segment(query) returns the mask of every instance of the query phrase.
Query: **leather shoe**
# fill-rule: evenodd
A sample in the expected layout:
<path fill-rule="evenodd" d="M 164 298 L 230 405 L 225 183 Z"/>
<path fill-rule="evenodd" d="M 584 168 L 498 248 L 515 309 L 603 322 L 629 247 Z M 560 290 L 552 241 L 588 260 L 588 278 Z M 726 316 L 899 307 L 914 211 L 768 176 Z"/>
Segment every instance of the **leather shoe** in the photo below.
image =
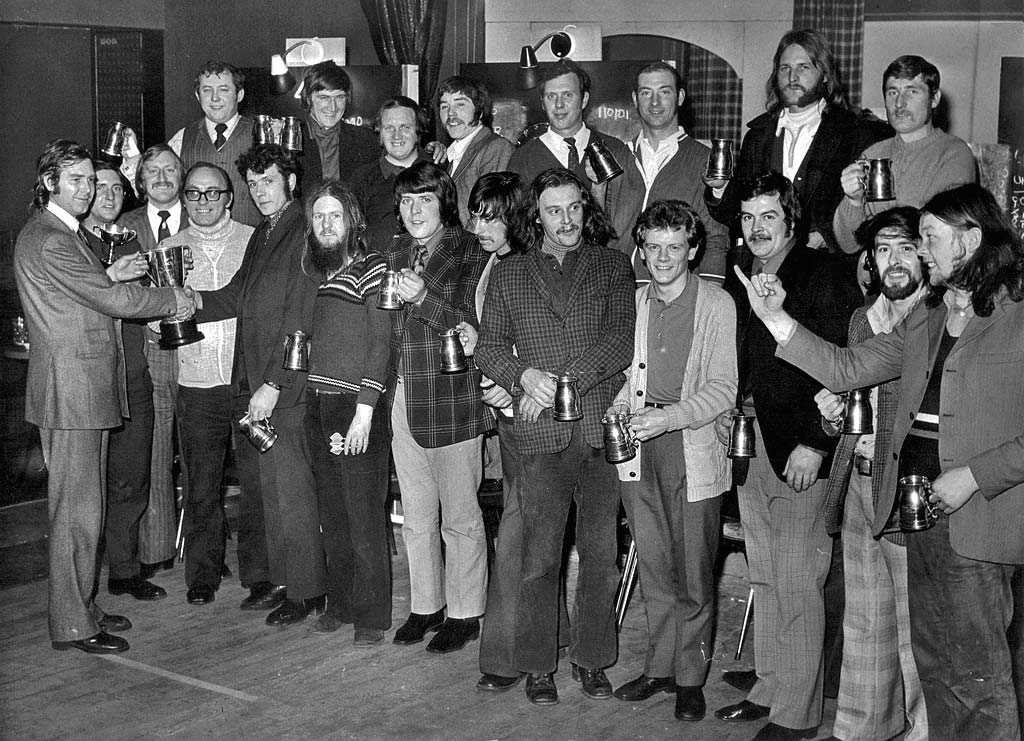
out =
<path fill-rule="evenodd" d="M 685 686 L 676 686 L 675 719 L 682 721 L 700 721 L 706 716 L 706 703 L 701 687 Z"/>
<path fill-rule="evenodd" d="M 104 614 L 102 618 L 98 621 L 100 630 L 108 633 L 123 632 L 130 630 L 132 628 L 132 624 L 128 618 L 124 616 L 111 614 Z"/>
<path fill-rule="evenodd" d="M 287 626 L 302 621 L 311 613 L 318 614 L 323 611 L 326 599 L 322 596 L 317 598 L 298 600 L 287 599 L 276 609 L 269 614 L 266 619 L 266 624 L 272 626 Z"/>
<path fill-rule="evenodd" d="M 583 694 L 592 699 L 607 699 L 612 697 L 612 687 L 603 670 L 604 669 L 589 669 L 572 663 L 572 679 L 581 682 Z"/>
<path fill-rule="evenodd" d="M 272 609 L 278 606 L 287 598 L 286 587 L 274 585 L 266 581 L 254 583 L 250 588 L 250 596 L 239 605 L 241 610 L 259 610 Z"/>
<path fill-rule="evenodd" d="M 558 693 L 553 678 L 553 674 L 549 673 L 545 674 L 530 674 L 527 676 L 525 689 L 526 695 L 531 703 L 539 705 L 551 705 L 559 703 Z"/>
<path fill-rule="evenodd" d="M 340 628 L 345 623 L 342 619 L 328 612 L 323 612 L 308 630 L 315 634 L 326 634 L 334 632 Z"/>
<path fill-rule="evenodd" d="M 433 613 L 427 614 L 411 613 L 406 622 L 396 632 L 392 642 L 397 645 L 411 645 L 423 641 L 427 632 L 437 630 L 444 622 L 444 608 Z"/>
<path fill-rule="evenodd" d="M 727 684 L 745 693 L 749 692 L 756 683 L 757 679 L 756 670 L 731 670 L 722 672 L 722 680 Z"/>
<path fill-rule="evenodd" d="M 354 633 L 353 645 L 357 647 L 371 647 L 382 643 L 384 638 L 384 634 L 383 630 L 379 629 L 360 627 L 356 627 Z"/>
<path fill-rule="evenodd" d="M 157 573 L 163 570 L 171 570 L 174 566 L 174 556 L 168 559 L 154 563 L 140 563 L 140 578 L 144 580 L 149 580 Z"/>
<path fill-rule="evenodd" d="M 813 739 L 817 734 L 818 730 L 818 726 L 805 729 L 793 729 L 768 722 L 755 736 L 753 741 L 794 741 L 798 739 Z"/>
<path fill-rule="evenodd" d="M 478 681 L 476 688 L 478 691 L 499 693 L 507 691 L 518 685 L 522 680 L 524 674 L 518 674 L 514 677 L 507 677 L 494 674 L 484 673 Z"/>
<path fill-rule="evenodd" d="M 715 716 L 720 720 L 728 722 L 742 722 L 758 720 L 768 716 L 770 712 L 770 707 L 756 704 L 744 699 L 738 703 L 726 706 L 716 711 Z"/>
<path fill-rule="evenodd" d="M 108 592 L 113 595 L 120 595 L 127 594 L 140 601 L 156 601 L 164 598 L 168 595 L 164 589 L 139 576 L 127 579 L 108 579 Z"/>
<path fill-rule="evenodd" d="M 479 618 L 462 619 L 447 618 L 443 623 L 437 633 L 428 644 L 426 648 L 428 652 L 441 654 L 453 652 L 462 649 L 471 640 L 477 639 L 480 634 Z"/>
<path fill-rule="evenodd" d="M 112 653 L 120 653 L 129 650 L 129 642 L 118 636 L 113 636 L 101 630 L 100 632 L 88 638 L 74 641 L 55 641 L 51 644 L 54 649 L 64 651 L 74 648 L 89 653 L 99 654 Z"/>
<path fill-rule="evenodd" d="M 215 600 L 215 588 L 207 585 L 198 585 L 187 590 L 187 600 L 189 604 L 198 605 L 205 605 Z"/>
<path fill-rule="evenodd" d="M 653 678 L 643 674 L 637 678 L 625 684 L 613 692 L 614 696 L 621 700 L 630 702 L 647 700 L 655 694 L 659 692 L 671 693 L 676 691 L 676 687 L 674 677 Z"/>

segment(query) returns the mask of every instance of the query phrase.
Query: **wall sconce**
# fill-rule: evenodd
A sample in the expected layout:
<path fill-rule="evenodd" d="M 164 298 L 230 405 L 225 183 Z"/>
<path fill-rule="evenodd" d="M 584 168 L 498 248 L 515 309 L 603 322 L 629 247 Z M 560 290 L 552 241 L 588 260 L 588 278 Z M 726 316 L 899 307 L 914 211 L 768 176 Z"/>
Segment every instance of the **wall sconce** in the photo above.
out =
<path fill-rule="evenodd" d="M 294 50 L 305 45 L 311 45 L 319 48 L 319 55 L 323 57 L 323 46 L 317 41 L 307 39 L 299 41 L 287 48 L 284 54 L 274 54 L 271 59 L 271 94 L 276 95 L 282 95 L 288 93 L 296 84 L 296 79 L 290 71 L 285 61 L 288 54 Z"/>
<path fill-rule="evenodd" d="M 535 52 L 550 40 L 550 48 L 553 55 L 560 59 L 569 55 L 573 47 L 573 40 L 570 34 L 564 30 L 548 34 L 533 46 L 525 45 L 521 48 L 521 54 L 519 68 L 520 86 L 524 89 L 532 89 L 536 86 L 538 81 L 537 76 L 538 60 Z"/>

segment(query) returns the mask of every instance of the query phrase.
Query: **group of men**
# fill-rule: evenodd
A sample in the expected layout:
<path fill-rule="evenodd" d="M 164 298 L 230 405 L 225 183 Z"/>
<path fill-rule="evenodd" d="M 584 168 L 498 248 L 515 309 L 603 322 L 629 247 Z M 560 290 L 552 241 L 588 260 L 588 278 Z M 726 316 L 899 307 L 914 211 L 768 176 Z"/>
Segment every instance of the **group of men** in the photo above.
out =
<path fill-rule="evenodd" d="M 119 219 L 125 183 L 115 169 L 68 140 L 50 143 L 39 160 L 34 213 L 18 240 L 14 270 L 32 336 L 26 418 L 40 428 L 50 476 L 50 630 L 54 648 L 102 652 L 127 651 L 128 618 L 102 613 L 93 594 L 104 509 L 109 592 L 153 600 L 166 594 L 140 573 L 138 524 L 170 476 L 170 437 L 175 415 L 183 465 L 186 599 L 197 606 L 213 601 L 224 573 L 223 463 L 232 443 L 239 473 L 238 568 L 247 610 L 269 610 L 266 623 L 283 627 L 315 615 L 313 634 L 353 624 L 355 646 L 378 645 L 391 625 L 391 577 L 385 515 L 390 450 L 401 493 L 412 608 L 392 640 L 446 654 L 481 638 L 479 691 L 504 692 L 522 683 L 534 705 L 558 703 L 555 675 L 563 646 L 584 696 L 637 702 L 671 692 L 677 720 L 701 721 L 713 647 L 715 565 L 723 491 L 737 490 L 756 609 L 754 673 L 726 672 L 725 681 L 747 691 L 746 698 L 714 713 L 723 722 L 767 720 L 755 739 L 813 738 L 821 722 L 825 647 L 824 585 L 839 531 L 846 582 L 842 667 L 834 736 L 843 739 L 1019 737 L 1007 627 L 1013 614 L 1010 586 L 1021 558 L 1019 489 L 1024 485 L 1024 397 L 1008 380 L 1021 362 L 1022 255 L 992 197 L 979 187 L 967 145 L 932 125 L 940 98 L 938 69 L 920 57 L 901 56 L 884 71 L 882 87 L 889 127 L 849 111 L 831 51 L 820 33 L 802 29 L 780 39 L 767 85 L 766 113 L 750 123 L 732 178 L 710 179 L 703 172 L 709 151 L 677 123 L 686 92 L 674 67 L 654 61 L 639 68 L 632 93 L 642 130 L 626 144 L 585 125 L 591 79 L 569 59 L 545 66 L 539 90 L 549 130 L 517 148 L 492 132 L 490 93 L 476 81 L 456 76 L 440 84 L 436 106 L 448 145 L 430 143 L 423 108 L 401 95 L 382 104 L 372 134 L 343 120 L 352 84 L 330 61 L 308 68 L 302 90 L 307 149 L 296 158 L 275 145 L 252 145 L 242 73 L 224 61 L 204 64 L 194 84 L 204 117 L 125 164 L 148 203 Z M 616 662 L 617 519 L 621 501 L 637 548 L 650 643 L 642 674 L 614 691 L 603 670 Z M 504 472 L 504 506 L 492 574 L 477 493 L 483 477 L 484 438 L 496 429 Z M 941 515 L 932 530 L 904 535 L 894 523 L 898 478 L 926 474 Z M 142 287 L 146 255 L 155 245 L 191 248 L 188 288 Z M 872 386 L 873 434 L 841 434 L 845 391 Z M 730 467 L 725 441 L 733 412 L 755 413 L 755 455 Z M 890 158 L 896 188 L 892 202 L 866 202 L 862 159 Z M 637 455 L 615 466 L 605 461 L 603 418 L 627 418 Z M 165 350 L 152 322 L 196 316 L 205 338 Z M 579 564 L 572 609 L 565 613 L 563 545 L 572 504 Z M 585 150 L 601 139 L 625 173 L 597 184 Z M 314 338 L 307 372 L 285 362 L 285 340 L 299 332 Z M 236 424 L 241 417 L 276 428 L 275 444 L 260 453 Z M 468 358 L 468 370 L 448 373 L 438 348 L 454 330 Z M 116 221 L 140 235 L 111 255 L 99 234 Z M 386 283 L 399 308 L 376 305 Z M 857 252 L 865 283 L 842 253 Z M 730 229 L 744 245 L 730 254 Z"/>

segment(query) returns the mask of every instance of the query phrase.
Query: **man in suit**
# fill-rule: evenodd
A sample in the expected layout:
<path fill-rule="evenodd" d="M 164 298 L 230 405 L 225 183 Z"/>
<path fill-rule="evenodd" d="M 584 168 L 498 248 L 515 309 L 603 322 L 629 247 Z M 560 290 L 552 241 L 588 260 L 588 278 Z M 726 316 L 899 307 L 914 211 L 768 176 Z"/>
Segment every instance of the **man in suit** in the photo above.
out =
<path fill-rule="evenodd" d="M 922 207 L 920 255 L 927 265 L 933 295 L 919 304 L 894 330 L 845 349 L 828 344 L 786 311 L 784 277 L 762 274 L 746 284 L 750 304 L 779 345 L 776 356 L 806 370 L 830 389 L 843 390 L 873 385 L 899 377 L 900 397 L 892 433 L 892 455 L 882 472 L 880 510 L 892 505 L 899 478 L 913 472 L 931 480 L 930 501 L 939 512 L 932 528 L 907 534 L 909 605 L 914 655 L 924 691 L 931 739 L 1019 738 L 1019 728 L 1012 667 L 1020 648 L 1007 643 L 1007 628 L 1013 618 L 1012 581 L 1019 579 L 1024 552 L 1020 529 L 1024 508 L 1024 388 L 1019 381 L 1024 367 L 1024 250 L 1009 220 L 988 191 L 972 183 L 936 195 Z"/>
<path fill-rule="evenodd" d="M 756 177 L 771 170 L 781 172 L 792 182 L 798 195 L 802 217 L 799 226 L 810 248 L 839 250 L 832 228 L 832 217 L 843 195 L 839 174 L 871 143 L 888 134 L 888 127 L 873 127 L 861 121 L 848 109 L 843 88 L 830 46 L 820 33 L 811 29 L 788 31 L 778 43 L 767 85 L 766 112 L 749 122 L 732 180 L 708 180 L 704 196 L 711 214 L 723 224 L 731 224 L 738 211 L 737 183 L 739 179 Z"/>
<path fill-rule="evenodd" d="M 440 83 L 438 94 L 438 116 L 451 140 L 447 150 L 448 170 L 456 186 L 460 218 L 463 224 L 469 224 L 468 202 L 471 190 L 481 175 L 492 172 L 505 170 L 514 148 L 510 142 L 495 133 L 490 127 L 493 117 L 491 97 L 486 88 L 476 80 L 455 76 Z"/>
<path fill-rule="evenodd" d="M 176 500 L 173 473 L 174 415 L 177 396 L 178 351 L 160 348 L 158 324 L 152 323 L 145 329 L 145 353 L 153 388 L 153 432 L 148 494 L 141 510 L 136 508 L 137 502 L 122 505 L 112 501 L 107 513 L 107 542 L 109 555 L 112 541 L 131 544 L 122 562 L 110 561 L 108 588 L 112 594 L 130 594 L 137 599 L 157 599 L 166 595 L 161 588 L 146 581 L 160 570 L 173 568 L 175 550 Z M 188 216 L 180 200 L 184 173 L 181 160 L 168 145 L 158 144 L 147 149 L 141 157 L 136 174 L 136 189 L 146 200 L 146 204 L 124 215 L 118 223 L 137 232 L 140 247 L 147 252 L 188 225 Z"/>
<path fill-rule="evenodd" d="M 296 623 L 324 607 L 325 568 L 313 476 L 303 423 L 305 411 L 305 374 L 283 368 L 286 336 L 308 325 L 318 282 L 306 274 L 301 263 L 305 240 L 305 220 L 301 202 L 295 196 L 297 166 L 291 156 L 278 145 L 257 145 L 239 159 L 236 167 L 245 174 L 250 194 L 265 218 L 249 240 L 241 265 L 229 283 L 218 290 L 197 292 L 200 322 L 237 318 L 232 376 L 233 420 L 248 414 L 252 421 L 271 419 L 279 435 L 275 444 L 261 455 L 239 430 L 234 443 L 242 493 L 239 521 L 240 579 L 251 590 L 241 609 L 274 609 L 266 618 L 267 625 L 283 626 Z M 259 532 L 265 532 L 265 541 L 260 543 Z"/>
<path fill-rule="evenodd" d="M 754 629 L 757 681 L 744 701 L 718 710 L 715 716 L 724 721 L 751 721 L 769 717 L 769 723 L 757 734 L 758 739 L 811 738 L 820 722 L 823 690 L 824 584 L 831 560 L 832 542 L 824 528 L 824 486 L 836 440 L 823 431 L 814 397 L 820 386 L 808 376 L 772 358 L 774 342 L 760 323 L 749 321 L 750 311 L 735 280 L 726 283 L 737 301 L 740 389 L 754 401 L 756 449 L 745 483 L 737 488 L 757 617 Z M 849 318 L 863 297 L 841 259 L 808 248 L 798 236 L 800 208 L 793 185 L 779 173 L 769 173 L 736 189 L 740 202 L 740 223 L 757 272 L 781 272 L 792 287 L 789 309 L 835 343 L 844 343 Z M 727 427 L 728 415 L 721 416 L 720 423 Z"/>
<path fill-rule="evenodd" d="M 95 654 L 127 651 L 129 642 L 107 632 L 128 630 L 132 624 L 124 617 L 104 614 L 94 601 L 98 543 L 102 524 L 105 491 L 108 430 L 120 425 L 128 410 L 122 373 L 123 353 L 116 317 L 190 316 L 194 305 L 183 289 L 149 289 L 113 280 L 84 240 L 78 218 L 88 212 L 94 196 L 95 173 L 88 150 L 66 139 L 49 143 L 38 160 L 33 213 L 16 240 L 13 271 L 31 339 L 26 394 L 26 421 L 38 426 L 48 474 L 49 521 L 49 633 L 55 650 L 74 648 Z M 143 261 L 127 257 L 110 268 L 115 279 L 132 280 L 144 273 Z"/>
<path fill-rule="evenodd" d="M 557 665 L 559 572 L 568 511 L 574 499 L 577 505 L 576 541 L 580 562 L 569 650 L 573 678 L 581 681 L 584 694 L 593 699 L 611 698 L 612 689 L 603 669 L 616 661 L 616 642 L 613 605 L 618 576 L 615 567 L 619 487 L 615 469 L 604 460 L 601 418 L 622 384 L 623 372 L 632 358 L 635 315 L 633 276 L 627 256 L 607 245 L 614 233 L 601 209 L 596 206 L 584 181 L 563 167 L 542 172 L 533 182 L 524 221 L 532 247 L 525 253 L 511 255 L 494 269 L 488 288 L 476 357 L 482 371 L 515 398 L 513 432 L 520 459 L 517 487 L 523 523 L 522 570 L 515 620 L 517 670 L 527 675 L 526 694 L 532 703 L 545 705 L 559 702 L 553 675 Z M 552 415 L 558 376 L 576 376 L 583 419 L 571 422 L 557 421 Z"/>
<path fill-rule="evenodd" d="M 476 238 L 460 227 L 454 182 L 446 172 L 432 163 L 420 162 L 396 175 L 394 187 L 396 206 L 406 234 L 394 241 L 386 253 L 389 270 L 401 270 L 399 293 L 405 303 L 393 322 L 388 388 L 393 436 L 392 449 L 401 492 L 404 517 L 403 534 L 410 569 L 411 615 L 395 633 L 394 644 L 407 645 L 421 642 L 428 631 L 438 630 L 426 648 L 434 654 L 457 651 L 479 636 L 479 617 L 484 613 L 487 570 L 486 542 L 482 516 L 476 497 L 481 478 L 481 435 L 491 426 L 481 403 L 480 373 L 474 368 L 458 373 L 441 373 L 439 334 L 463 322 L 475 323 L 474 292 L 487 259 Z M 440 534 L 446 547 L 443 561 L 437 520 L 441 510 Z"/>

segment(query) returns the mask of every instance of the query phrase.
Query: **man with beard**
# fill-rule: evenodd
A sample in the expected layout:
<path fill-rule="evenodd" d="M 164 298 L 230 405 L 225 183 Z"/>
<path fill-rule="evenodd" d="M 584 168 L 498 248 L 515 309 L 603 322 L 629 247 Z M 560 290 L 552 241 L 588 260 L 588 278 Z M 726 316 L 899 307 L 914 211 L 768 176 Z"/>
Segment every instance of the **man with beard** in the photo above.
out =
<path fill-rule="evenodd" d="M 880 493 L 881 472 L 891 455 L 891 438 L 899 396 L 899 381 L 890 381 L 871 388 L 872 434 L 843 434 L 836 449 L 826 489 L 825 524 L 830 534 L 842 529 L 845 593 L 843 660 L 833 737 L 850 741 L 883 741 L 903 732 L 906 720 L 911 726 L 904 738 L 915 741 L 928 738 L 928 725 L 920 683 L 910 646 L 905 537 L 889 519 L 893 509 L 891 492 Z M 888 334 L 912 311 L 925 292 L 922 263 L 918 255 L 918 215 L 915 208 L 899 207 L 880 213 L 860 226 L 856 237 L 864 245 L 866 265 L 872 278 L 871 292 L 881 292 L 869 306 L 857 308 L 850 320 L 848 342 L 853 345 L 879 334 Z M 843 422 L 844 398 L 824 388 L 814 398 L 830 430 L 837 435 Z"/>
<path fill-rule="evenodd" d="M 222 505 L 222 485 L 225 456 L 231 444 L 232 416 L 231 376 L 236 338 L 236 318 L 203 323 L 204 340 L 178 348 L 179 367 L 177 409 L 180 445 L 187 485 L 184 505 L 185 577 L 188 603 L 198 606 L 212 602 L 221 580 L 224 559 L 226 522 Z M 187 283 L 197 291 L 212 291 L 226 286 L 240 266 L 253 229 L 231 218 L 234 196 L 229 175 L 216 165 L 199 161 L 185 176 L 184 204 L 189 217 L 189 226 L 165 242 L 169 245 L 188 245 L 194 262 Z M 259 571 L 266 566 L 263 524 L 255 529 L 251 518 L 239 517 L 238 537 L 239 575 L 243 588 L 267 577 Z"/>
<path fill-rule="evenodd" d="M 832 230 L 832 217 L 842 196 L 840 173 L 872 142 L 887 134 L 872 129 L 848 110 L 843 88 L 830 46 L 820 32 L 810 29 L 787 32 L 779 41 L 766 87 L 766 112 L 748 123 L 749 131 L 744 139 L 732 180 L 708 180 L 704 196 L 711 214 L 723 224 L 731 224 L 738 212 L 737 180 L 756 177 L 768 171 L 779 171 L 791 181 L 798 196 L 802 218 L 795 228 L 805 236 L 809 247 L 837 250 L 838 246 Z"/>
<path fill-rule="evenodd" d="M 773 358 L 774 340 L 759 322 L 752 322 L 743 290 L 734 278 L 725 284 L 737 303 L 740 389 L 756 410 L 756 456 L 749 461 L 749 473 L 737 489 L 757 618 L 754 624 L 756 681 L 744 701 L 717 710 L 716 716 L 727 723 L 770 718 L 756 739 L 812 738 L 821 720 L 823 685 L 823 647 L 825 624 L 823 588 L 831 560 L 832 542 L 824 528 L 824 486 L 836 440 L 824 432 L 813 397 L 820 387 L 812 378 Z M 842 260 L 807 247 L 797 232 L 801 208 L 792 184 L 779 173 L 769 173 L 738 188 L 741 227 L 756 272 L 782 273 L 792 287 L 787 308 L 836 343 L 844 343 L 850 315 L 863 298 Z M 720 437 L 727 440 L 729 414 L 719 417 Z"/>
<path fill-rule="evenodd" d="M 604 671 L 617 658 L 613 603 L 618 576 L 615 566 L 619 484 L 614 467 L 604 461 L 602 418 L 622 382 L 633 353 L 635 285 L 627 256 L 607 244 L 615 234 L 601 209 L 596 206 L 583 180 L 563 167 L 543 171 L 534 181 L 522 224 L 526 227 L 521 239 L 532 246 L 524 253 L 511 255 L 495 267 L 488 285 L 476 358 L 482 371 L 514 397 L 513 434 L 520 461 L 515 491 L 519 492 L 522 521 L 522 572 L 515 618 L 515 670 L 527 675 L 526 695 L 533 704 L 550 705 L 560 701 L 553 677 L 558 661 L 560 564 L 567 519 L 572 502 L 576 500 L 576 547 L 581 555 L 568 657 L 584 694 L 593 699 L 610 699 L 613 691 Z M 576 376 L 582 420 L 558 421 L 552 415 L 557 379 L 562 375 Z"/>
<path fill-rule="evenodd" d="M 442 82 L 438 91 L 438 116 L 451 140 L 447 150 L 448 170 L 457 189 L 460 218 L 464 224 L 468 224 L 470 215 L 468 207 L 470 192 L 480 176 L 492 172 L 505 170 L 514 148 L 510 142 L 498 135 L 490 128 L 493 117 L 493 107 L 490 95 L 486 88 L 476 80 L 455 76 Z"/>
<path fill-rule="evenodd" d="M 833 224 L 838 243 L 845 252 L 854 252 L 859 248 L 854 232 L 864 219 L 892 206 L 903 205 L 918 208 L 933 195 L 961 184 L 976 182 L 977 163 L 967 144 L 957 137 L 947 134 L 933 125 L 933 114 L 941 99 L 939 69 L 920 56 L 906 55 L 895 59 L 883 73 L 883 94 L 887 118 L 897 135 L 870 145 L 857 160 L 842 171 L 841 182 L 844 196 L 835 213 Z M 894 200 L 870 202 L 865 199 L 866 172 L 860 160 L 887 158 L 892 169 Z"/>
<path fill-rule="evenodd" d="M 381 643 L 392 620 L 390 560 L 384 511 L 388 490 L 389 435 L 383 394 L 387 372 L 391 318 L 388 312 L 376 308 L 376 296 L 387 266 L 381 253 L 367 251 L 363 236 L 366 226 L 353 193 L 338 182 L 327 182 L 311 194 L 306 202 L 308 264 L 321 280 L 313 307 L 311 331 L 315 344 L 310 356 L 305 425 L 316 482 L 319 518 L 327 560 L 327 605 L 310 631 L 321 634 L 336 631 L 343 623 L 354 623 L 354 645 L 366 647 Z"/>

